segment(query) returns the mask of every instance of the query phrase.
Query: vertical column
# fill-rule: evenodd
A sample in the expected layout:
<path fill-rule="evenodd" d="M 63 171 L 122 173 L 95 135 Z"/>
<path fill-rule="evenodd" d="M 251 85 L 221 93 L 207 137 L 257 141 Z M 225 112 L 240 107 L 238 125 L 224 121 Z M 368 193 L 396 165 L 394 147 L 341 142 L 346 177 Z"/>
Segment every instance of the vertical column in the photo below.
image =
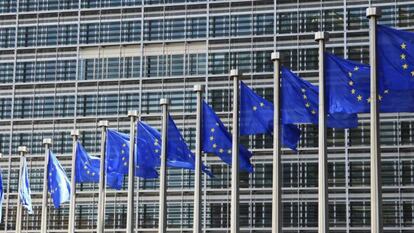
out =
<path fill-rule="evenodd" d="M 282 178 L 281 155 L 280 132 L 280 71 L 280 56 L 279 52 L 275 52 L 271 54 L 271 58 L 273 62 L 274 68 L 274 108 L 273 143 L 273 172 L 272 195 L 272 233 L 282 233 L 283 222 L 282 224 L 283 219 L 282 214 L 283 214 L 282 207 L 283 209 L 282 200 Z"/>
<path fill-rule="evenodd" d="M 318 142 L 318 148 L 319 152 L 318 159 L 318 233 L 325 233 L 329 232 L 329 218 L 328 197 L 328 193 L 327 152 L 326 137 L 327 131 L 326 124 L 325 101 L 325 83 L 324 60 L 325 43 L 328 39 L 328 34 L 325 32 L 317 32 L 315 35 L 315 39 L 319 44 L 319 111 L 318 109 L 319 115 L 318 126 L 319 128 L 318 133 L 319 137 Z"/>
<path fill-rule="evenodd" d="M 135 173 L 135 138 L 136 126 L 135 128 L 137 118 L 138 116 L 138 111 L 133 110 L 128 112 L 128 116 L 130 119 L 130 143 L 128 171 L 128 189 L 127 212 L 127 233 L 133 233 L 134 231 L 134 223 L 133 219 L 134 213 L 134 205 Z"/>
<path fill-rule="evenodd" d="M 382 201 L 381 178 L 381 157 L 379 141 L 379 123 L 378 100 L 378 85 L 377 74 L 376 43 L 376 30 L 377 20 L 380 15 L 380 10 L 374 7 L 366 9 L 366 14 L 369 19 L 369 33 L 370 69 L 370 96 L 371 100 L 370 105 L 370 151 L 371 191 L 371 233 L 379 233 L 383 231 L 382 216 Z"/>
<path fill-rule="evenodd" d="M 17 204 L 16 223 L 16 233 L 21 233 L 22 215 L 23 210 L 20 198 L 21 186 L 22 181 L 23 177 L 21 176 L 23 164 L 24 159 L 25 161 L 25 156 L 27 152 L 28 151 L 26 146 L 19 146 L 18 149 L 18 151 L 20 155 L 20 163 L 19 176 L 18 191 Z"/>
<path fill-rule="evenodd" d="M 71 131 L 71 135 L 73 140 L 72 149 L 72 158 L 71 163 L 72 161 L 71 170 L 72 171 L 71 178 L 71 194 L 70 201 L 69 214 L 68 233 L 74 233 L 75 229 L 75 221 L 76 191 L 76 160 L 77 142 L 79 135 L 79 131 L 75 129 Z"/>
<path fill-rule="evenodd" d="M 159 233 L 165 233 L 167 228 L 167 207 L 166 203 L 167 175 L 166 165 L 167 161 L 167 152 L 168 148 L 167 147 L 168 143 L 167 139 L 168 125 L 168 111 L 169 99 L 164 98 L 160 100 L 160 104 L 162 108 L 162 135 L 161 142 L 162 140 L 161 156 L 160 179 L 160 189 L 159 212 Z"/>
<path fill-rule="evenodd" d="M 42 206 L 41 227 L 41 233 L 46 233 L 47 231 L 47 224 L 48 204 L 48 165 L 49 159 L 50 147 L 52 143 L 52 139 L 50 138 L 46 138 L 42 140 L 45 148 L 44 167 L 43 185 L 42 200 Z"/>
<path fill-rule="evenodd" d="M 201 194 L 202 190 L 201 186 L 202 170 L 202 144 L 201 146 L 202 140 L 201 128 L 202 122 L 202 99 L 203 85 L 195 85 L 194 90 L 196 93 L 197 98 L 196 117 L 196 135 L 195 158 L 195 177 L 194 200 L 194 210 L 193 233 L 201 233 L 202 229 L 201 220 Z"/>
<path fill-rule="evenodd" d="M 97 224 L 97 233 L 104 233 L 105 223 L 105 202 L 106 194 L 105 194 L 106 176 L 106 133 L 109 122 L 105 120 L 103 120 L 98 123 L 98 125 L 101 129 L 101 145 L 100 152 L 101 150 L 100 163 L 100 168 L 99 189 L 98 209 Z"/>
<path fill-rule="evenodd" d="M 234 69 L 230 71 L 230 77 L 233 78 L 233 102 L 232 135 L 232 163 L 231 172 L 232 170 L 231 179 L 231 233 L 239 233 L 239 155 L 238 157 L 239 151 L 239 107 L 238 103 L 239 97 L 239 71 Z"/>

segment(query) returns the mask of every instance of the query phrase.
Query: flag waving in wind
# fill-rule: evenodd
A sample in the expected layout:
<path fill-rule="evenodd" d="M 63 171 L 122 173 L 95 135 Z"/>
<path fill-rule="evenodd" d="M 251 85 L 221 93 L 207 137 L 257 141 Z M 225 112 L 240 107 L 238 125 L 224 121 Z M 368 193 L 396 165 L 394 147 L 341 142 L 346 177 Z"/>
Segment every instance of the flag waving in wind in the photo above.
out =
<path fill-rule="evenodd" d="M 326 52 L 325 67 L 327 93 L 326 100 L 330 114 L 339 113 L 369 113 L 370 109 L 370 66 L 340 58 Z M 396 91 L 385 88 L 383 83 L 379 81 L 378 93 L 378 97 L 380 112 L 414 112 L 414 91 L 402 90 Z"/>
<path fill-rule="evenodd" d="M 55 208 L 60 208 L 61 204 L 70 200 L 70 196 L 71 192 L 70 187 L 70 182 L 67 177 L 66 173 L 54 154 L 49 151 L 49 155 L 48 172 L 47 171 L 48 177 L 48 190 L 52 198 Z"/>
<path fill-rule="evenodd" d="M 99 183 L 100 173 L 100 158 L 92 156 L 90 156 L 80 142 L 78 140 L 77 145 L 76 154 L 75 179 L 76 183 Z M 124 175 L 115 172 L 111 172 L 106 174 L 107 179 L 106 184 L 108 187 L 119 190 L 122 188 L 123 180 Z"/>
<path fill-rule="evenodd" d="M 208 104 L 203 101 L 202 118 L 202 150 L 206 153 L 212 153 L 216 155 L 221 158 L 221 160 L 230 165 L 232 164 L 232 138 L 230 134 L 226 129 L 224 125 L 219 118 Z M 250 158 L 253 157 L 251 153 L 241 145 L 239 147 L 239 161 L 240 169 L 249 172 L 253 172 L 253 166 L 250 162 Z"/>
<path fill-rule="evenodd" d="M 282 67 L 282 87 L 281 106 L 282 124 L 293 124 L 297 123 L 312 124 L 318 124 L 318 110 L 319 106 L 318 91 L 317 87 L 302 79 L 286 68 Z M 327 126 L 331 128 L 356 128 L 358 124 L 357 114 L 327 114 Z"/>
<path fill-rule="evenodd" d="M 378 78 L 380 83 L 382 82 L 385 88 L 391 90 L 414 90 L 414 33 L 395 29 L 377 24 L 377 63 Z"/>
<path fill-rule="evenodd" d="M 20 175 L 19 194 L 19 198 L 22 205 L 27 210 L 29 214 L 33 214 L 33 212 L 31 196 L 30 182 L 29 181 L 27 165 L 26 157 L 22 157 L 23 163 L 22 161 L 22 166 L 20 170 Z"/>
<path fill-rule="evenodd" d="M 261 133 L 273 134 L 273 129 L 274 105 L 270 102 L 255 93 L 255 92 L 242 82 L 241 81 L 240 96 L 240 135 L 263 134 Z M 287 125 L 283 124 L 281 126 L 282 144 L 292 149 L 292 150 L 296 150 L 298 142 L 300 138 L 300 130 L 296 125 L 290 124 Z"/>

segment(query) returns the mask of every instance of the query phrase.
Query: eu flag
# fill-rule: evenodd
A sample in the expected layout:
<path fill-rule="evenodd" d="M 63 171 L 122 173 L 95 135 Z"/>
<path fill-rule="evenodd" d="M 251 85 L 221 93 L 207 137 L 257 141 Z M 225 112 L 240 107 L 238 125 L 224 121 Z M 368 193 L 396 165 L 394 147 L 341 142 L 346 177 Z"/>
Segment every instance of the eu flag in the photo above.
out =
<path fill-rule="evenodd" d="M 328 110 L 330 114 L 339 113 L 368 113 L 370 110 L 370 66 L 351 61 L 326 53 L 325 68 L 327 95 L 326 99 L 329 110 Z M 379 82 L 378 94 L 379 106 L 380 112 L 410 112 L 414 111 L 414 91 L 404 90 L 397 91 L 388 89 L 384 87 L 383 83 Z"/>
<path fill-rule="evenodd" d="M 2 221 L 2 208 L 4 200 L 4 195 L 3 180 L 1 172 L 0 173 L 0 224 Z"/>
<path fill-rule="evenodd" d="M 161 146 L 161 140 L 159 136 L 159 132 L 147 124 L 141 121 L 139 121 L 137 125 L 136 146 L 137 174 L 135 174 L 139 177 L 146 178 L 158 178 L 158 173 L 156 169 L 160 164 Z"/>
<path fill-rule="evenodd" d="M 232 164 L 232 139 L 230 133 L 226 129 L 224 125 L 219 118 L 212 109 L 207 103 L 203 102 L 203 106 L 202 113 L 203 117 L 202 122 L 202 148 L 205 153 L 212 153 L 216 155 L 221 158 L 221 160 L 230 165 Z M 253 157 L 251 153 L 241 145 L 239 147 L 239 161 L 240 169 L 246 171 L 253 172 L 253 166 L 250 162 L 250 158 Z"/>
<path fill-rule="evenodd" d="M 70 200 L 71 189 L 70 188 L 70 182 L 67 177 L 66 173 L 54 154 L 49 150 L 49 155 L 48 172 L 47 170 L 48 178 L 48 190 L 52 198 L 55 208 L 60 208 L 61 204 Z"/>
<path fill-rule="evenodd" d="M 318 109 L 319 105 L 318 92 L 318 88 L 315 86 L 297 76 L 287 68 L 282 67 L 281 71 L 282 81 L 281 99 L 282 103 L 281 112 L 283 124 L 293 124 L 297 123 L 310 124 L 318 124 Z M 356 128 L 358 124 L 357 114 L 327 114 L 327 126 L 331 128 Z"/>
<path fill-rule="evenodd" d="M 75 178 L 76 183 L 99 183 L 100 175 L 100 158 L 92 156 L 90 156 L 80 142 L 78 140 L 77 145 L 76 155 Z M 107 178 L 106 184 L 107 186 L 118 190 L 122 188 L 123 180 L 123 174 L 113 172 L 106 174 Z"/>
<path fill-rule="evenodd" d="M 111 173 L 128 174 L 129 147 L 130 141 L 129 143 L 130 138 L 129 135 L 115 131 L 116 130 L 107 129 L 106 148 L 106 159 L 107 173 L 109 174 Z"/>
<path fill-rule="evenodd" d="M 29 214 L 33 214 L 32 202 L 31 197 L 31 192 L 29 179 L 28 174 L 27 164 L 26 157 L 22 157 L 23 161 L 22 166 L 20 170 L 20 175 L 19 194 L 19 198 L 22 205 L 27 210 Z"/>
<path fill-rule="evenodd" d="M 377 69 L 380 82 L 384 82 L 384 86 L 388 89 L 393 90 L 410 90 L 414 89 L 414 33 L 395 29 L 377 24 Z"/>
<path fill-rule="evenodd" d="M 169 114 L 168 119 L 168 130 L 167 135 L 168 139 L 167 154 L 167 166 L 176 168 L 193 169 L 195 168 L 195 159 L 194 155 L 189 148 L 174 122 L 171 116 Z M 143 145 L 138 145 L 138 162 L 139 166 L 149 166 L 154 167 L 160 165 L 161 145 L 161 133 L 152 127 L 147 124 L 143 122 L 139 122 L 142 129 L 138 132 L 138 136 L 140 140 Z M 210 175 L 211 175 L 205 166 L 203 166 L 203 171 Z"/>
<path fill-rule="evenodd" d="M 273 134 L 273 125 L 274 105 L 270 102 L 255 93 L 255 92 L 242 82 L 241 81 L 240 90 L 240 134 L 243 135 L 262 134 L 266 133 L 269 134 Z M 287 147 L 293 149 L 291 150 L 296 150 L 298 142 L 300 138 L 300 131 L 297 126 L 292 124 L 288 125 L 282 124 L 281 126 L 282 144 Z"/>

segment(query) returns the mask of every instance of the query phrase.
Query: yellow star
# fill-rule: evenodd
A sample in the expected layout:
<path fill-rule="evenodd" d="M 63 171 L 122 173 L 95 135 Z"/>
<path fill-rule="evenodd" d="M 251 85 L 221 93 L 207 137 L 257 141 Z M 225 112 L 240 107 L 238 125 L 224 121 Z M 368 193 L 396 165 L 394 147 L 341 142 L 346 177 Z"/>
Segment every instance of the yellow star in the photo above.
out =
<path fill-rule="evenodd" d="M 215 132 L 215 129 L 213 128 L 211 128 L 211 132 Z"/>
<path fill-rule="evenodd" d="M 88 169 L 87 174 L 90 174 L 90 171 Z"/>
<path fill-rule="evenodd" d="M 219 123 L 216 122 L 216 126 L 219 126 Z"/>
<path fill-rule="evenodd" d="M 84 167 L 84 170 L 88 169 L 87 168 L 86 164 Z"/>
<path fill-rule="evenodd" d="M 213 141 L 214 139 L 214 137 L 212 135 L 210 138 L 210 141 Z"/>
<path fill-rule="evenodd" d="M 264 105 L 263 101 L 262 103 L 261 101 L 260 106 L 263 107 Z"/>
<path fill-rule="evenodd" d="M 402 50 L 403 49 L 406 49 L 407 47 L 407 45 L 403 42 L 401 45 Z"/>
<path fill-rule="evenodd" d="M 126 147 L 126 144 L 125 143 L 121 146 Z"/>
<path fill-rule="evenodd" d="M 223 149 L 219 149 L 219 153 L 223 153 L 225 151 Z"/>
<path fill-rule="evenodd" d="M 361 101 L 362 100 L 362 96 L 360 95 L 358 95 L 357 98 L 358 101 Z"/>
<path fill-rule="evenodd" d="M 353 84 L 353 81 L 349 81 L 349 85 L 352 86 L 353 86 L 354 82 Z"/>
<path fill-rule="evenodd" d="M 155 139 L 155 142 L 158 142 L 158 139 Z"/>
<path fill-rule="evenodd" d="M 127 166 L 128 165 L 127 162 L 124 162 L 124 166 Z"/>
<path fill-rule="evenodd" d="M 357 67 L 356 65 L 354 68 L 354 71 L 358 71 L 359 69 L 358 65 Z"/>
<path fill-rule="evenodd" d="M 414 78 L 414 71 L 412 71 L 411 74 Z"/>
<path fill-rule="evenodd" d="M 355 88 L 354 90 L 353 88 L 351 91 L 352 94 L 355 94 L 356 92 Z"/>
<path fill-rule="evenodd" d="M 307 99 L 307 96 L 305 95 L 303 95 L 303 99 Z"/>
<path fill-rule="evenodd" d="M 368 98 L 367 101 L 369 104 L 371 102 L 370 98 Z"/>
<path fill-rule="evenodd" d="M 215 144 L 213 144 L 213 148 L 216 148 L 218 146 Z"/>
<path fill-rule="evenodd" d="M 304 94 L 306 91 L 306 90 L 302 88 L 301 90 Z"/>
<path fill-rule="evenodd" d="M 408 64 L 403 64 L 402 67 L 404 70 L 408 69 Z"/>
<path fill-rule="evenodd" d="M 400 56 L 401 60 L 405 60 L 406 59 L 406 55 L 405 54 L 401 54 Z"/>
<path fill-rule="evenodd" d="M 155 140 L 154 145 L 157 146 L 158 144 L 157 140 L 156 142 Z"/>
<path fill-rule="evenodd" d="M 389 92 L 389 90 L 384 90 L 384 94 L 388 94 Z"/>
<path fill-rule="evenodd" d="M 310 112 L 314 115 L 317 113 L 315 112 L 317 111 L 313 110 Z"/>
<path fill-rule="evenodd" d="M 255 106 L 253 106 L 253 111 L 256 111 L 257 109 L 257 107 Z"/>
<path fill-rule="evenodd" d="M 160 151 L 157 149 L 156 148 L 155 153 L 158 153 Z"/>
<path fill-rule="evenodd" d="M 123 150 L 121 150 L 121 154 L 124 154 L 126 152 Z"/>
<path fill-rule="evenodd" d="M 348 72 L 348 76 L 351 77 L 352 77 L 353 74 L 350 72 Z"/>
<path fill-rule="evenodd" d="M 95 176 L 95 173 L 94 172 L 90 175 Z"/>
<path fill-rule="evenodd" d="M 380 101 L 382 100 L 382 96 L 380 95 L 378 95 L 379 102 Z"/>
<path fill-rule="evenodd" d="M 122 157 L 122 159 L 124 162 L 126 158 L 124 157 Z"/>
<path fill-rule="evenodd" d="M 226 153 L 231 154 L 231 150 L 230 149 L 226 151 L 228 152 Z"/>
<path fill-rule="evenodd" d="M 307 102 L 305 106 L 308 108 L 310 107 L 310 104 L 308 103 Z"/>

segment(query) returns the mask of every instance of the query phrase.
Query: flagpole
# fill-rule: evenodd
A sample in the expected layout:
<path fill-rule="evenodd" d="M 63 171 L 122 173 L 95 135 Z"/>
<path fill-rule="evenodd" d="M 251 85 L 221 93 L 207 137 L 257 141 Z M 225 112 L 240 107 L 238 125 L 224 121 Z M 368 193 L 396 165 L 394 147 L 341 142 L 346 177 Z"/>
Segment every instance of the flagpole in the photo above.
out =
<path fill-rule="evenodd" d="M 97 221 L 97 233 L 104 233 L 105 225 L 105 195 L 106 173 L 106 165 L 105 167 L 106 161 L 106 154 L 105 156 L 106 150 L 106 133 L 109 122 L 106 120 L 101 120 L 103 121 L 99 121 L 98 126 L 101 127 L 101 146 L 100 150 L 101 154 L 100 159 L 100 167 L 99 188 L 98 210 Z"/>
<path fill-rule="evenodd" d="M 202 138 L 201 132 L 202 116 L 202 99 L 203 85 L 194 85 L 194 90 L 196 93 L 197 98 L 196 115 L 196 137 L 195 160 L 195 177 L 194 200 L 194 208 L 193 233 L 202 233 L 201 216 L 202 212 L 201 207 L 201 195 L 202 189 L 201 185 L 202 171 L 202 148 L 201 144 Z"/>
<path fill-rule="evenodd" d="M 329 232 L 329 219 L 328 196 L 328 190 L 327 153 L 327 147 L 326 143 L 327 135 L 326 119 L 325 106 L 325 82 L 324 61 L 324 57 L 325 43 L 328 39 L 328 34 L 325 32 L 317 32 L 315 35 L 315 39 L 319 44 L 319 108 L 318 133 L 319 137 L 318 144 L 319 153 L 318 160 L 318 224 L 318 233 L 325 233 Z"/>
<path fill-rule="evenodd" d="M 77 142 L 79 135 L 79 131 L 75 129 L 71 131 L 71 135 L 73 140 L 72 151 L 72 158 L 71 163 L 72 161 L 71 172 L 72 170 L 71 179 L 71 194 L 70 201 L 69 218 L 68 229 L 68 233 L 74 233 L 75 231 L 75 210 L 76 202 L 75 204 L 76 198 L 76 169 L 76 160 Z"/>
<path fill-rule="evenodd" d="M 136 120 L 138 116 L 138 111 L 134 110 L 128 112 L 128 116 L 130 119 L 130 145 L 129 154 L 128 177 L 128 190 L 127 213 L 127 221 L 126 232 L 129 233 L 133 233 L 134 231 L 134 223 L 133 219 L 134 213 L 134 194 L 135 182 L 134 184 L 135 178 L 135 137 L 136 129 L 135 124 L 136 126 Z"/>
<path fill-rule="evenodd" d="M 23 164 L 24 159 L 27 152 L 28 151 L 26 146 L 19 146 L 18 149 L 18 151 L 20 155 L 20 161 L 19 180 L 18 186 L 17 205 L 16 224 L 16 233 L 21 233 L 22 215 L 23 209 L 20 198 L 21 184 L 23 178 L 21 175 L 21 171 Z"/>
<path fill-rule="evenodd" d="M 272 233 L 281 233 L 283 225 L 282 196 L 282 177 L 281 156 L 280 133 L 280 68 L 280 52 L 275 52 L 270 55 L 274 65 L 274 100 L 273 139 L 273 173 L 272 196 Z"/>
<path fill-rule="evenodd" d="M 43 144 L 45 148 L 44 167 L 43 186 L 42 207 L 41 228 L 41 233 L 46 233 L 47 231 L 47 223 L 48 205 L 47 200 L 48 202 L 48 169 L 49 155 L 50 147 L 52 143 L 52 139 L 50 138 L 46 138 L 44 139 L 43 140 Z"/>
<path fill-rule="evenodd" d="M 366 15 L 369 19 L 369 37 L 370 65 L 370 127 L 370 164 L 371 178 L 370 182 L 371 190 L 371 233 L 380 233 L 383 231 L 382 214 L 382 201 L 381 178 L 381 157 L 379 141 L 379 123 L 378 100 L 378 91 L 377 70 L 376 47 L 376 30 L 377 20 L 380 16 L 380 10 L 374 7 L 366 9 Z"/>
<path fill-rule="evenodd" d="M 162 140 L 161 156 L 160 179 L 160 184 L 159 217 L 159 233 L 165 233 L 167 228 L 167 210 L 166 199 L 167 177 L 166 171 L 167 155 L 167 150 L 168 140 L 167 136 L 168 128 L 168 111 L 169 99 L 164 98 L 160 100 L 160 104 L 162 108 L 162 135 L 161 142 Z"/>
<path fill-rule="evenodd" d="M 231 178 L 231 233 L 239 233 L 239 159 L 238 155 L 239 149 L 239 108 L 238 104 L 239 96 L 239 71 L 233 68 L 230 72 L 230 77 L 233 78 L 233 99 L 232 134 L 232 164 L 231 169 L 232 173 Z"/>

